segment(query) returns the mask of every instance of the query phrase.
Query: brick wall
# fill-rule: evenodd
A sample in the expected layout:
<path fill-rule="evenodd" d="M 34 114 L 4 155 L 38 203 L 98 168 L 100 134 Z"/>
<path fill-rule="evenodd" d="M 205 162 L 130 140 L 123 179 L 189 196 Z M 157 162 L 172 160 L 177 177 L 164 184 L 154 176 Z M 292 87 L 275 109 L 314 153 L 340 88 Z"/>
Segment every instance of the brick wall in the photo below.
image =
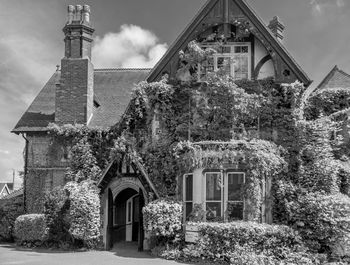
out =
<path fill-rule="evenodd" d="M 25 184 L 27 213 L 42 213 L 45 194 L 58 186 L 63 186 L 65 183 L 65 173 L 68 166 L 68 161 L 65 156 L 66 150 L 67 150 L 62 142 L 58 142 L 54 137 L 44 134 L 36 134 L 32 135 L 28 135 L 28 163 L 27 174 Z"/>
<path fill-rule="evenodd" d="M 59 124 L 72 124 L 76 123 L 81 124 L 86 124 L 91 116 L 93 108 L 93 66 L 89 59 L 68 59 L 64 58 L 62 61 L 61 77 L 60 84 L 56 88 L 56 104 L 55 121 Z"/>

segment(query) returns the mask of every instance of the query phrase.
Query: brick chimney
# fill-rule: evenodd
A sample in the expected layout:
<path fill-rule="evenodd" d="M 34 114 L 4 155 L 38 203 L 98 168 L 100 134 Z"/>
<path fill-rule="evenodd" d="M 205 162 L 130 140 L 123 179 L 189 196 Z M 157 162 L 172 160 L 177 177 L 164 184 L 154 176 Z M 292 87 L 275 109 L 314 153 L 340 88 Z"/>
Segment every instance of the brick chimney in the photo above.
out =
<path fill-rule="evenodd" d="M 284 37 L 283 34 L 283 30 L 284 32 L 285 27 L 281 21 L 280 20 L 278 16 L 275 16 L 270 22 L 268 26 L 271 31 L 276 38 L 280 41 L 282 41 Z"/>
<path fill-rule="evenodd" d="M 94 94 L 93 89 L 94 68 L 91 62 L 91 49 L 94 29 L 92 27 L 90 21 L 90 8 L 87 4 L 83 6 L 79 5 L 74 6 L 68 5 L 68 20 L 63 30 L 65 37 L 65 53 L 64 57 L 61 61 L 61 76 L 60 81 L 56 86 L 56 97 L 55 122 L 58 124 L 87 124 L 92 117 L 93 103 L 93 98 Z"/>

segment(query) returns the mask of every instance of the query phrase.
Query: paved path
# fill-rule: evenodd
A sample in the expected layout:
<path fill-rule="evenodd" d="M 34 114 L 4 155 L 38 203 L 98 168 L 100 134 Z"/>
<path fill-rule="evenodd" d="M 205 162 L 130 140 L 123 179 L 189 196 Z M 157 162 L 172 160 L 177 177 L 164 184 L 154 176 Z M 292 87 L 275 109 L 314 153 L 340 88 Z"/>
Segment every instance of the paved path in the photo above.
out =
<path fill-rule="evenodd" d="M 137 252 L 137 247 L 129 244 L 118 245 L 110 251 L 100 251 L 78 252 L 66 252 L 41 249 L 33 249 L 19 248 L 12 244 L 0 244 L 0 264 L 3 265 L 61 265 L 134 265 L 155 265 L 159 264 L 163 265 L 177 265 L 180 263 L 160 259 L 152 257 L 146 252 Z M 181 264 L 185 265 L 187 264 L 181 263 Z"/>

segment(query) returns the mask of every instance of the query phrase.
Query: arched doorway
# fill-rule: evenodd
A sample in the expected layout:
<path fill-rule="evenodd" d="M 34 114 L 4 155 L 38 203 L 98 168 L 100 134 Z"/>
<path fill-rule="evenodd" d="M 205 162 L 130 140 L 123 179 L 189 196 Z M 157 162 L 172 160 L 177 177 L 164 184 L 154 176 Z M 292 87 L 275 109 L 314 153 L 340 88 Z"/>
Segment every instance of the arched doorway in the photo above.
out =
<path fill-rule="evenodd" d="M 148 202 L 150 198 L 153 199 L 159 198 L 158 193 L 145 171 L 142 165 L 137 161 L 133 161 L 125 159 L 119 160 L 116 159 L 109 164 L 98 183 L 101 193 L 102 210 L 101 212 L 103 220 L 103 239 L 106 250 L 111 249 L 116 242 L 125 241 L 131 241 L 138 242 L 138 250 L 148 249 L 149 245 L 149 238 L 145 236 L 143 225 L 143 220 L 142 209 Z"/>
<path fill-rule="evenodd" d="M 108 217 L 109 229 L 107 229 L 109 244 L 109 248 L 113 247 L 114 244 L 120 242 L 137 242 L 139 251 L 143 250 L 144 231 L 143 226 L 143 222 L 142 209 L 145 203 L 144 197 L 142 189 L 138 188 L 138 192 L 136 187 L 126 187 L 122 190 L 118 191 L 115 196 L 109 197 Z M 113 194 L 112 192 L 109 194 Z"/>

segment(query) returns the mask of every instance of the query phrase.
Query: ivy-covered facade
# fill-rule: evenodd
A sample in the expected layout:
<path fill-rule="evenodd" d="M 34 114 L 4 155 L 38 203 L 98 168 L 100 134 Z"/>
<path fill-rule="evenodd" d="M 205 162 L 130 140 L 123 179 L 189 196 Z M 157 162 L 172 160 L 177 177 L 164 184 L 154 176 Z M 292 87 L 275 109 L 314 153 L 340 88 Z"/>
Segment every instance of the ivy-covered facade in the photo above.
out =
<path fill-rule="evenodd" d="M 285 207 L 274 202 L 273 192 L 278 192 L 275 187 L 276 183 L 299 170 L 300 160 L 294 159 L 299 151 L 297 120 L 301 117 L 302 93 L 312 82 L 283 46 L 283 34 L 284 26 L 277 16 L 267 26 L 244 0 L 209 0 L 201 9 L 153 69 L 94 69 L 91 48 L 94 31 L 90 22 L 90 8 L 86 6 L 68 6 L 68 22 L 63 29 L 65 36 L 65 54 L 61 64 L 61 70 L 57 70 L 12 131 L 26 138 L 24 196 L 27 213 L 42 212 L 44 194 L 55 187 L 62 186 L 68 181 L 80 181 L 87 178 L 93 180 L 100 190 L 102 226 L 101 230 L 105 247 L 109 249 L 115 241 L 138 241 L 140 249 L 147 246 L 148 236 L 143 227 L 142 207 L 152 200 L 162 197 L 175 198 L 183 202 L 184 221 L 228 221 L 241 220 L 271 223 L 281 220 L 282 211 L 274 210 Z"/>

